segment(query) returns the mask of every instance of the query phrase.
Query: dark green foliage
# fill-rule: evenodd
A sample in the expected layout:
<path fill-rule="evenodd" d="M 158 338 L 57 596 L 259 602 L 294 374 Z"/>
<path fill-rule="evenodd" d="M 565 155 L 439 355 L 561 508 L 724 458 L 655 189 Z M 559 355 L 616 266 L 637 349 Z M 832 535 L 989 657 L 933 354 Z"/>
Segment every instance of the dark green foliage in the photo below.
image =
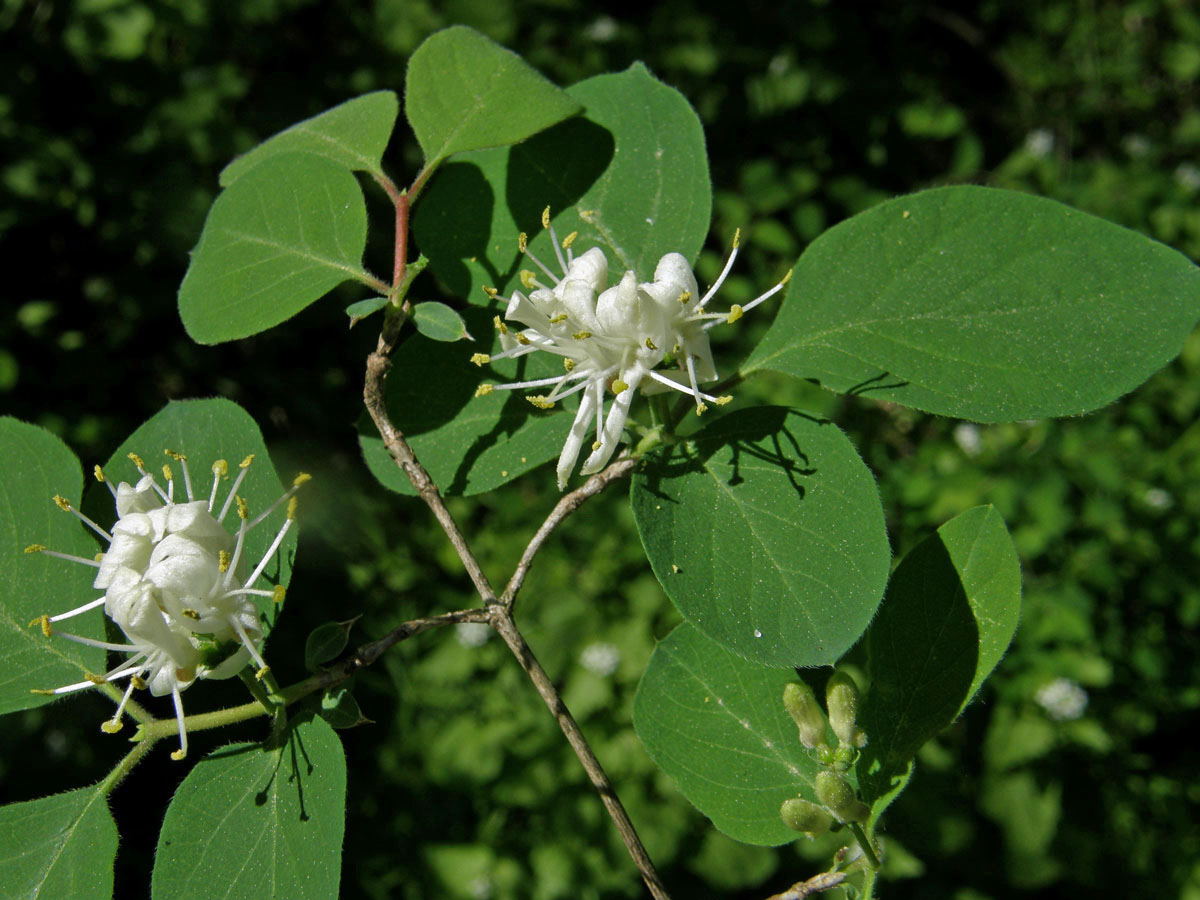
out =
<path fill-rule="evenodd" d="M 254 413 L 282 471 L 315 468 L 287 613 L 271 640 L 298 646 L 319 623 L 363 613 L 364 640 L 409 617 L 460 606 L 470 586 L 417 502 L 382 495 L 363 471 L 354 428 L 371 320 L 345 336 L 344 302 L 317 303 L 282 330 L 218 349 L 192 345 L 179 322 L 173 298 L 226 162 L 280 129 L 369 90 L 402 90 L 407 55 L 434 28 L 464 22 L 511 46 L 556 83 L 566 84 L 640 60 L 694 103 L 704 122 L 715 191 L 713 236 L 699 266 L 701 281 L 714 279 L 735 226 L 745 228 L 743 264 L 722 293 L 732 303 L 755 297 L 824 229 L 880 200 L 922 187 L 968 181 L 1037 191 L 1200 255 L 1196 14 L 1186 3 L 978 3 L 953 8 L 897 3 L 866 20 L 849 5 L 749 3 L 709 13 L 677 0 L 610 19 L 581 4 L 264 1 L 252 3 L 11 4 L 0 16 L 0 133 L 4 140 L 0 208 L 11 314 L 0 322 L 0 393 L 5 411 L 58 432 L 90 466 L 172 397 L 232 396 Z M 1179 360 L 1131 397 L 1086 418 L 978 427 L 766 380 L 738 391 L 831 416 L 878 476 L 896 555 L 906 553 L 956 513 L 990 502 L 1009 524 L 1025 575 L 1025 613 L 1013 647 L 975 705 L 922 753 L 910 787 L 887 812 L 893 871 L 920 877 L 883 884 L 886 897 L 1017 896 L 1034 887 L 1059 895 L 1174 896 L 1197 888 L 1196 749 L 1183 737 L 1200 704 L 1200 590 L 1195 586 L 1200 539 L 1200 341 L 1193 335 Z M 637 878 L 556 728 L 503 649 L 447 630 L 412 640 L 356 681 L 355 697 L 375 724 L 340 733 L 351 761 L 342 897 L 466 897 L 486 879 L 496 897 L 637 896 Z M 654 646 L 677 621 L 643 559 L 627 507 L 615 494 L 596 500 L 555 537 L 530 579 L 517 617 L 604 761 L 671 888 L 681 896 L 739 891 L 758 899 L 825 865 L 821 841 L 782 851 L 742 847 L 713 832 L 646 757 L 630 726 L 633 690 Z M 121 750 L 95 733 L 107 703 L 78 697 L 69 717 L 36 710 L 9 719 L 0 766 L 5 802 L 44 796 L 60 769 L 101 776 Z M 534 519 L 555 501 L 545 470 L 490 496 L 454 501 L 490 573 L 511 569 Z M 181 771 L 154 759 L 111 799 L 124 838 L 116 875 L 118 897 L 143 897 L 162 812 Z M 1036 697 L 1058 677 L 1081 685 L 1090 699 L 1080 718 L 1056 720 Z M 389 146 L 383 164 L 396 176 L 415 174 L 422 155 L 409 138 Z M 582 651 L 599 642 L 619 648 L 620 666 L 606 677 L 580 665 Z M 368 243 L 365 267 L 388 272 L 390 247 Z M 263 737 L 250 727 L 241 736 L 196 737 L 197 758 L 220 741 Z M 363 183 L 373 223 L 389 213 L 374 185 Z M 742 354 L 767 327 L 766 317 L 746 321 Z M 437 281 L 422 275 L 419 300 L 440 296 Z"/>

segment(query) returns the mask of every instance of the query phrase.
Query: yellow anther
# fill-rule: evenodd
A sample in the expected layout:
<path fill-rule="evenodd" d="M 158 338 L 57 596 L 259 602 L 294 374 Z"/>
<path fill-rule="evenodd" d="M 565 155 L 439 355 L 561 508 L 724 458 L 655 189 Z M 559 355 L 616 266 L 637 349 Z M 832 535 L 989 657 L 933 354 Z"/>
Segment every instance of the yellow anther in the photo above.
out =
<path fill-rule="evenodd" d="M 680 353 L 682 349 L 680 344 L 676 343 L 673 347 L 671 352 L 676 355 Z"/>
<path fill-rule="evenodd" d="M 527 396 L 526 399 L 529 403 L 537 408 L 545 410 L 551 409 L 555 406 L 555 402 L 548 400 L 545 396 Z"/>
<path fill-rule="evenodd" d="M 648 336 L 644 342 L 647 348 L 652 351 L 656 351 L 658 348 Z"/>
<path fill-rule="evenodd" d="M 592 333 L 588 331 L 585 330 L 574 333 L 572 336 L 575 340 L 584 340 L 588 339 L 592 337 Z"/>
<path fill-rule="evenodd" d="M 165 480 L 169 482 L 173 480 L 173 473 L 169 464 L 163 464 L 162 470 Z"/>
<path fill-rule="evenodd" d="M 732 395 L 724 395 L 719 397 L 714 401 L 717 405 L 722 406 L 726 405 L 732 401 L 733 399 Z"/>
<path fill-rule="evenodd" d="M 101 562 L 103 559 L 105 554 L 102 552 L 97 552 L 92 559 L 96 562 Z"/>
<path fill-rule="evenodd" d="M 785 276 L 781 279 L 780 284 L 782 286 L 788 284 L 792 278 L 793 270 L 789 269 Z"/>
<path fill-rule="evenodd" d="M 111 720 L 107 720 L 100 725 L 101 731 L 108 734 L 115 734 L 122 730 L 123 725 L 122 721 L 115 719 Z"/>
<path fill-rule="evenodd" d="M 678 296 L 678 302 L 682 304 L 686 304 L 690 300 L 692 295 L 689 291 L 685 290 Z"/>
<path fill-rule="evenodd" d="M 485 396 L 492 393 L 494 389 L 494 385 L 489 383 L 481 383 L 477 388 L 474 395 L 477 398 Z"/>
<path fill-rule="evenodd" d="M 508 328 L 505 323 L 501 320 L 499 315 L 496 315 L 493 320 L 495 328 L 502 334 L 508 334 Z"/>
<path fill-rule="evenodd" d="M 239 464 L 239 468 L 245 469 L 249 467 L 252 463 L 255 457 L 255 454 L 250 454 Z"/>
<path fill-rule="evenodd" d="M 533 290 L 537 287 L 536 274 L 530 270 L 521 270 L 519 274 L 519 278 L 523 286 L 528 290 Z"/>
<path fill-rule="evenodd" d="M 107 679 L 101 676 L 96 675 L 92 673 L 85 673 L 84 678 L 95 685 L 102 685 L 107 683 Z"/>
<path fill-rule="evenodd" d="M 616 395 L 618 395 L 629 388 L 628 384 L 619 379 L 614 379 L 611 385 L 612 392 Z"/>
<path fill-rule="evenodd" d="M 217 459 L 210 468 L 212 472 L 219 477 L 225 477 L 228 473 L 229 470 L 227 461 L 223 459 Z"/>
<path fill-rule="evenodd" d="M 106 478 L 100 465 L 95 465 L 93 469 L 93 475 L 96 481 L 102 483 L 106 483 Z"/>
<path fill-rule="evenodd" d="M 701 416 L 708 408 L 705 403 L 702 402 L 697 405 L 696 410 L 697 416 Z"/>
<path fill-rule="evenodd" d="M 550 324 L 558 324 L 568 320 L 570 315 L 566 313 L 562 313 L 557 315 L 550 318 L 549 321 Z"/>
<path fill-rule="evenodd" d="M 560 242 L 563 249 L 569 249 L 570 247 L 578 236 L 578 231 L 573 231 Z"/>
<path fill-rule="evenodd" d="M 219 567 L 219 572 L 223 574 L 227 572 L 231 563 L 231 556 L 228 550 L 221 550 L 218 557 Z"/>
<path fill-rule="evenodd" d="M 516 335 L 516 339 L 519 344 L 523 345 L 527 345 L 531 344 L 530 339 L 523 333 L 518 332 Z"/>
<path fill-rule="evenodd" d="M 30 622 L 30 628 L 35 624 L 39 624 L 44 637 L 50 637 L 53 633 L 49 615 L 45 614 Z"/>
<path fill-rule="evenodd" d="M 136 674 L 131 677 L 131 682 L 136 690 L 144 690 L 148 688 L 146 681 L 139 675 Z"/>
<path fill-rule="evenodd" d="M 483 285 L 482 288 L 485 294 L 491 299 L 495 299 L 499 293 L 496 288 L 485 285 Z"/>
<path fill-rule="evenodd" d="M 264 678 L 269 674 L 270 670 L 269 666 L 264 666 L 257 670 L 255 674 L 255 678 L 260 681 Z"/>
<path fill-rule="evenodd" d="M 298 507 L 298 498 L 294 496 L 288 500 L 287 513 L 286 517 L 290 521 L 294 521 L 296 516 L 296 511 Z"/>
<path fill-rule="evenodd" d="M 303 472 L 297 474 L 293 481 L 293 487 L 298 487 L 312 480 L 311 474 Z"/>
<path fill-rule="evenodd" d="M 563 365 L 566 372 L 572 372 L 576 366 L 575 360 L 568 358 L 563 358 Z"/>
<path fill-rule="evenodd" d="M 600 441 L 596 439 L 591 446 L 592 451 L 598 451 L 602 445 Z"/>
<path fill-rule="evenodd" d="M 727 323 L 733 323 L 739 320 L 743 314 L 743 308 L 737 304 L 733 304 L 731 307 L 727 317 Z"/>
<path fill-rule="evenodd" d="M 57 494 L 53 496 L 53 500 L 60 509 L 64 511 L 71 511 L 71 504 L 64 496 Z"/>
<path fill-rule="evenodd" d="M 164 449 L 164 454 L 180 462 L 186 461 L 187 457 L 183 454 L 169 449 Z"/>
<path fill-rule="evenodd" d="M 191 619 L 195 621 L 199 621 L 201 617 L 199 613 L 194 609 L 188 608 L 184 608 L 181 612 L 184 617 Z"/>
<path fill-rule="evenodd" d="M 286 588 L 282 585 L 277 585 L 273 588 L 272 595 L 272 599 L 275 604 L 279 604 L 283 602 L 286 592 Z"/>
<path fill-rule="evenodd" d="M 54 696 L 55 694 L 54 690 L 40 689 L 29 689 L 32 694 L 44 696 Z"/>
<path fill-rule="evenodd" d="M 736 228 L 735 233 L 732 244 L 732 249 L 738 249 L 740 242 L 740 228 Z"/>
<path fill-rule="evenodd" d="M 181 748 L 170 753 L 170 758 L 174 761 L 181 761 L 186 758 L 186 751 Z"/>
<path fill-rule="evenodd" d="M 519 252 L 525 253 L 527 249 L 528 239 L 526 232 L 520 232 L 518 239 L 518 244 Z"/>
<path fill-rule="evenodd" d="M 543 228 L 549 228 L 550 224 L 550 207 L 546 206 L 542 213 L 541 220 Z"/>
<path fill-rule="evenodd" d="M 127 458 L 133 462 L 138 469 L 144 469 L 144 463 L 141 457 L 137 453 L 132 453 L 127 454 Z"/>
<path fill-rule="evenodd" d="M 476 353 L 471 356 L 470 361 L 479 367 L 489 363 L 491 359 L 490 355 L 483 353 Z"/>
<path fill-rule="evenodd" d="M 238 516 L 243 520 L 249 518 L 249 511 L 248 504 L 242 496 L 239 495 L 234 498 Z"/>
<path fill-rule="evenodd" d="M 24 553 L 29 554 L 44 552 L 46 549 L 45 545 L 37 544 L 30 544 L 24 549 Z"/>

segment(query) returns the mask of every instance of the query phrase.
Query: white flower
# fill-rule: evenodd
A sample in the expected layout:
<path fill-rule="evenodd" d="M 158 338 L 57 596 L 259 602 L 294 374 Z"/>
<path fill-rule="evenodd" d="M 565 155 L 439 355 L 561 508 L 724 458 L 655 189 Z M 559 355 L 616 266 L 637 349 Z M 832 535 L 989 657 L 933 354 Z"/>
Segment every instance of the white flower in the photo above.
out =
<path fill-rule="evenodd" d="M 195 498 L 185 456 L 167 451 L 182 466 L 186 502 L 175 502 L 175 479 L 170 465 L 163 467 L 166 488 L 161 487 L 135 454 L 130 455 L 142 478 L 134 485 L 123 482 L 114 488 L 97 465 L 94 475 L 112 491 L 118 517 L 111 534 L 72 507 L 64 497 L 55 496 L 55 503 L 76 515 L 110 544 L 107 551 L 94 561 L 50 551 L 34 544 L 25 552 L 42 552 L 98 568 L 93 586 L 105 594 L 67 613 L 35 619 L 47 637 L 53 634 L 90 646 L 131 654 L 128 659 L 105 674 L 39 694 L 64 694 L 127 677 L 130 683 L 113 717 L 102 726 L 107 733 L 120 730 L 123 711 L 135 687 L 148 687 L 153 696 L 172 695 L 180 737 L 180 750 L 171 755 L 178 760 L 186 756 L 187 742 L 181 693 L 197 679 L 233 677 L 253 659 L 260 680 L 269 670 L 258 648 L 264 634 L 251 595 L 283 600 L 282 585 L 270 590 L 253 588 L 290 528 L 295 514 L 294 492 L 309 476 L 301 474 L 275 504 L 251 520 L 245 500 L 236 494 L 254 457 L 246 457 L 221 509 L 214 512 L 221 480 L 228 475 L 228 464 L 221 459 L 212 466 L 213 484 L 208 500 Z M 101 606 L 130 643 L 118 644 L 59 631 L 52 624 Z M 287 517 L 259 564 L 246 576 L 243 555 L 246 535 L 288 499 Z M 240 522 L 236 534 L 230 534 L 222 524 L 233 507 Z"/>
<path fill-rule="evenodd" d="M 1068 721 L 1078 719 L 1085 710 L 1089 699 L 1086 691 L 1077 683 L 1067 678 L 1059 677 L 1039 688 L 1035 695 L 1035 700 L 1047 713 L 1052 718 L 1058 721 Z"/>
<path fill-rule="evenodd" d="M 718 379 L 706 331 L 714 325 L 735 320 L 782 289 L 791 275 L 744 307 L 734 305 L 728 313 L 710 313 L 704 309 L 726 278 L 738 253 L 737 235 L 730 256 L 716 283 L 701 297 L 691 267 L 680 253 L 663 255 L 650 282 L 638 283 L 636 273 L 627 270 L 617 284 L 607 288 L 608 263 L 601 249 L 593 247 L 576 258 L 571 248 L 577 234 L 572 233 L 560 242 L 550 222 L 548 208 L 542 213 L 562 274 L 561 279 L 528 250 L 526 234 L 520 236 L 519 246 L 553 283 L 547 287 L 531 271 L 522 271 L 521 280 L 529 295 L 516 290 L 507 301 L 504 320 L 527 326 L 516 333 L 496 316 L 502 351 L 494 356 L 475 354 L 471 360 L 481 366 L 494 360 L 520 357 L 539 350 L 562 357 L 564 374 L 529 381 L 480 385 L 477 397 L 496 390 L 550 388 L 547 393 L 526 398 L 534 405 L 546 410 L 565 397 L 580 392 L 580 403 L 557 464 L 558 488 L 563 489 L 589 433 L 596 436 L 580 470 L 585 476 L 600 471 L 610 460 L 620 442 L 636 391 L 648 394 L 674 389 L 693 397 L 698 414 L 707 410 L 706 402 L 724 404 L 732 398 L 703 394 L 698 385 Z M 677 371 L 666 374 L 655 369 L 669 358 L 677 363 Z M 609 391 L 614 397 L 606 414 L 604 405 Z M 484 288 L 491 298 L 499 295 L 494 289 Z"/>
<path fill-rule="evenodd" d="M 612 675 L 618 668 L 621 658 L 620 650 L 617 646 L 609 642 L 595 642 L 585 647 L 580 656 L 580 664 L 589 671 L 603 678 Z"/>

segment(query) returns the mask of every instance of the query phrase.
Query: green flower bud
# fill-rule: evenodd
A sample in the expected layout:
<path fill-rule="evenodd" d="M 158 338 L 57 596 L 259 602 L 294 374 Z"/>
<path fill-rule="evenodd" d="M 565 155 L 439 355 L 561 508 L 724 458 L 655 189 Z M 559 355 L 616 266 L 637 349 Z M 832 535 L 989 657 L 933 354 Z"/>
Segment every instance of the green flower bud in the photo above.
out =
<path fill-rule="evenodd" d="M 821 835 L 828 831 L 832 824 L 832 818 L 828 811 L 802 798 L 793 798 L 783 802 L 780 809 L 780 814 L 784 823 L 788 828 L 802 833 L 811 839 Z"/>
<path fill-rule="evenodd" d="M 854 790 L 844 776 L 834 770 L 824 770 L 817 773 L 815 784 L 817 797 L 824 806 L 828 808 L 840 822 L 863 822 L 869 817 L 870 811 L 869 807 L 857 798 Z"/>
<path fill-rule="evenodd" d="M 838 671 L 829 679 L 826 689 L 826 704 L 828 709 L 830 725 L 837 736 L 840 744 L 860 748 L 866 745 L 866 734 L 855 724 L 859 705 L 859 694 L 856 684 L 850 676 L 844 672 Z"/>
<path fill-rule="evenodd" d="M 808 685 L 800 682 L 791 682 L 785 685 L 783 696 L 784 706 L 798 726 L 800 741 L 805 748 L 812 749 L 825 743 L 826 721 L 812 690 Z"/>

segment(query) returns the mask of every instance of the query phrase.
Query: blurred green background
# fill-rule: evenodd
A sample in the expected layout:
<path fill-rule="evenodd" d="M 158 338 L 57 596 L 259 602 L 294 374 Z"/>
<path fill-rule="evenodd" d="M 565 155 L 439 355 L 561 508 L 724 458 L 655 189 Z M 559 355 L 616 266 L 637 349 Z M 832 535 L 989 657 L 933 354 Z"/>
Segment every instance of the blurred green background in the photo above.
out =
<path fill-rule="evenodd" d="M 314 470 L 288 609 L 271 647 L 277 673 L 298 678 L 302 638 L 316 623 L 363 614 L 357 637 L 374 637 L 405 618 L 470 604 L 469 584 L 421 505 L 385 493 L 362 470 L 354 432 L 370 324 L 345 332 L 347 292 L 312 306 L 285 327 L 228 347 L 193 346 L 179 324 L 173 299 L 224 163 L 275 131 L 369 89 L 402 90 L 406 57 L 428 33 L 452 22 L 474 25 L 564 85 L 641 60 L 690 99 L 705 123 L 717 200 L 712 240 L 698 266 L 701 281 L 714 278 L 733 228 L 744 227 L 747 249 L 725 295 L 733 303 L 768 285 L 821 230 L 886 197 L 931 185 L 967 181 L 1045 193 L 1200 256 L 1200 10 L 1186 0 L 977 0 L 955 4 L 778 2 L 629 4 L 601 11 L 573 0 L 130 2 L 126 0 L 4 0 L 0 10 L 0 232 L 7 295 L 0 316 L 0 409 L 59 433 L 90 467 L 170 397 L 225 395 L 257 418 L 282 470 Z M 965 717 L 922 752 L 914 781 L 886 818 L 891 850 L 884 896 L 967 899 L 1071 896 L 1200 898 L 1200 753 L 1186 734 L 1200 704 L 1200 339 L 1194 334 L 1181 357 L 1130 398 L 1088 418 L 978 427 L 767 379 L 742 388 L 739 401 L 793 402 L 834 417 L 851 435 L 880 480 L 895 550 L 901 554 L 952 514 L 987 501 L 1009 521 L 1025 568 L 1026 608 L 1013 649 Z M 355 692 L 373 724 L 343 733 L 351 768 L 342 898 L 585 898 L 643 896 L 636 874 L 557 728 L 499 641 L 469 630 L 444 630 L 404 643 L 359 679 Z M 717 834 L 650 764 L 629 724 L 633 691 L 654 643 L 678 620 L 647 570 L 620 488 L 586 506 L 544 551 L 520 601 L 518 619 L 598 751 L 675 896 L 762 898 L 824 867 L 829 846 L 743 847 Z M 123 751 L 97 730 L 108 702 L 92 695 L 7 719 L 0 743 L 0 800 L 26 799 L 97 780 Z M 545 470 L 484 499 L 451 502 L 494 581 L 505 578 L 536 523 L 557 498 Z M 159 753 L 112 797 L 123 837 L 117 865 L 117 897 L 146 897 L 158 823 L 183 769 Z M 384 160 L 397 182 L 411 178 L 420 157 L 401 129 Z M 387 205 L 369 185 L 377 226 L 367 265 L 388 271 Z M 188 709 L 242 700 L 234 686 L 205 685 Z M 234 733 L 196 735 L 194 753 L 263 732 L 258 723 Z M 764 315 L 724 350 L 725 369 L 767 325 Z M 427 279 L 418 296 L 440 295 Z"/>

